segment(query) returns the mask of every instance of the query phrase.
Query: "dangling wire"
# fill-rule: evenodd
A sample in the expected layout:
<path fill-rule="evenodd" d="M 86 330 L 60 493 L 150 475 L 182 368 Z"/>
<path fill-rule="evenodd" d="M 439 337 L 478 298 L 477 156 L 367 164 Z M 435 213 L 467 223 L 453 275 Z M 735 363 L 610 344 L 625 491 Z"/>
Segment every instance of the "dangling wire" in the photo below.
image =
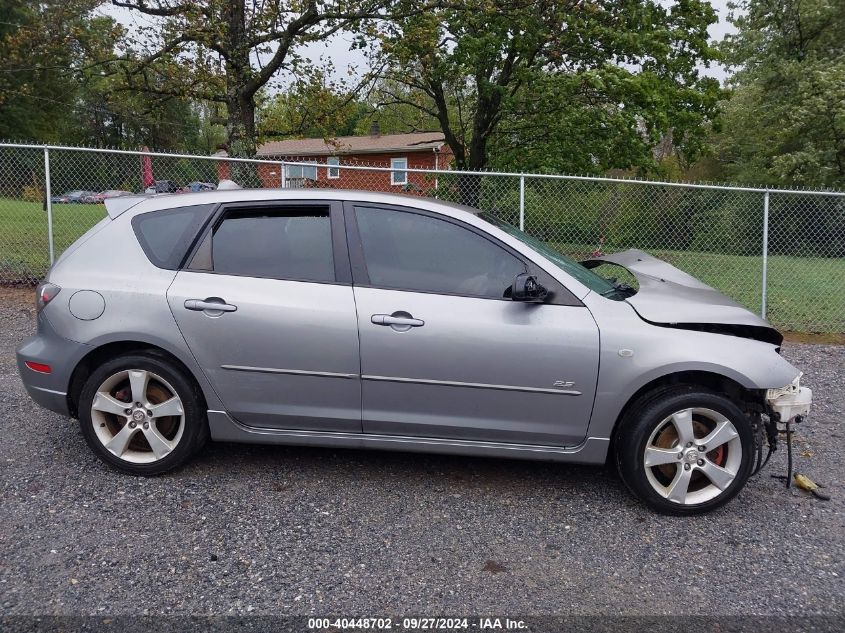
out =
<path fill-rule="evenodd" d="M 777 420 L 772 416 L 767 416 L 765 423 L 763 423 L 759 412 L 756 416 L 756 422 L 755 429 L 757 432 L 757 461 L 756 466 L 752 473 L 752 476 L 760 472 L 768 463 L 773 453 L 777 450 L 778 440 Z M 765 431 L 768 448 L 765 460 L 762 457 L 763 431 Z"/>

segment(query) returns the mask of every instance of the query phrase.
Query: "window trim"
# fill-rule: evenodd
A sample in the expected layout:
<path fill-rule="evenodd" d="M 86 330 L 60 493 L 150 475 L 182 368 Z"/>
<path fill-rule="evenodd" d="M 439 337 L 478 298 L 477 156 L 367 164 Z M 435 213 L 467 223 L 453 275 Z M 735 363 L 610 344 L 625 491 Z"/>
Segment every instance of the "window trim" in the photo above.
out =
<path fill-rule="evenodd" d="M 344 201 L 343 207 L 346 229 L 346 234 L 353 286 L 358 287 L 444 296 L 451 296 L 475 299 L 511 302 L 510 298 L 484 297 L 476 295 L 382 286 L 371 283 L 367 269 L 360 232 L 355 211 L 356 207 L 371 208 L 388 211 L 417 214 L 450 223 L 476 234 L 502 249 L 523 263 L 527 272 L 538 277 L 539 282 L 548 289 L 549 295 L 544 305 L 558 305 L 584 307 L 583 303 L 554 277 L 519 251 L 479 228 L 447 215 L 413 207 L 362 201 Z"/>
<path fill-rule="evenodd" d="M 408 184 L 408 157 L 393 157 L 390 162 L 391 166 L 391 186 L 403 186 Z M 404 168 L 397 168 L 395 165 L 396 161 L 404 161 Z M 404 176 L 404 180 L 398 181 L 396 178 L 398 172 L 401 172 Z"/>
<path fill-rule="evenodd" d="M 336 156 L 331 156 L 326 158 L 326 174 L 327 179 L 340 179 L 340 158 Z"/>
<path fill-rule="evenodd" d="M 180 269 L 186 272 L 258 279 L 273 279 L 281 281 L 335 285 L 352 285 L 352 276 L 349 252 L 345 233 L 343 211 L 343 202 L 338 200 L 307 200 L 280 200 L 246 201 L 220 204 L 195 241 Z M 334 281 L 324 281 L 287 277 L 269 277 L 229 273 L 193 267 L 194 261 L 206 243 L 212 239 L 214 230 L 222 223 L 228 211 L 247 211 L 251 209 L 259 210 L 267 208 L 282 208 L 287 207 L 302 208 L 313 207 L 328 208 L 330 221 L 332 253 L 334 265 L 335 277 Z"/>
<path fill-rule="evenodd" d="M 220 204 L 214 202 L 205 204 L 180 206 L 154 210 L 138 214 L 132 217 L 130 223 L 137 240 L 149 262 L 158 268 L 164 270 L 181 270 L 192 257 L 195 250 L 205 232 L 207 225 L 217 214 Z M 140 224 L 144 218 L 153 214 L 158 215 L 181 212 L 194 207 L 207 207 L 203 218 L 192 226 L 186 227 L 187 248 L 183 250 L 182 255 L 173 267 L 164 266 L 151 254 L 152 250 L 149 244 L 140 229 Z"/>

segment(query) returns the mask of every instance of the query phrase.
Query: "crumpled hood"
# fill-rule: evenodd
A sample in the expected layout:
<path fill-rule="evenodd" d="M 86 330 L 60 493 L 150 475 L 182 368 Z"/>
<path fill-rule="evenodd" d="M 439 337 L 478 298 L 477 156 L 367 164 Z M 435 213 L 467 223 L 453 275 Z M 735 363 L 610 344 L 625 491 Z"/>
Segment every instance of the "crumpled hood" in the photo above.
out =
<path fill-rule="evenodd" d="M 636 278 L 640 287 L 636 294 L 626 299 L 645 320 L 660 324 L 720 324 L 771 328 L 768 322 L 718 291 L 677 268 L 640 250 L 632 249 L 623 252 L 591 258 L 585 262 L 605 262 L 619 265 L 629 270 Z"/>

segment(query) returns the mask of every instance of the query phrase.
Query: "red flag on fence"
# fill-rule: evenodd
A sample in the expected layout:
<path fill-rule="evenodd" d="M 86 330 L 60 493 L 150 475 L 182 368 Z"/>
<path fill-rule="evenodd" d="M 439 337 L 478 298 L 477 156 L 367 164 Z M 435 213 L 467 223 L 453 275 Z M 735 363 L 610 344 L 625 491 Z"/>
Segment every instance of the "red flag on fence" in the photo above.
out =
<path fill-rule="evenodd" d="M 151 157 L 147 152 L 149 152 L 149 148 L 145 145 L 142 151 L 144 152 L 141 157 L 142 182 L 145 189 L 154 185 L 155 181 L 153 175 Z"/>

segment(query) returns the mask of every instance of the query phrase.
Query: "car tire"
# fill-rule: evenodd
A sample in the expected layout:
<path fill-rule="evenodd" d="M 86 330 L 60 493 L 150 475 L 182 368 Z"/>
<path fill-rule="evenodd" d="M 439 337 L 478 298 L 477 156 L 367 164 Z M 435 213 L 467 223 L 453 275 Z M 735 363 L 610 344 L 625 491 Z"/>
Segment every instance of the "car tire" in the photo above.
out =
<path fill-rule="evenodd" d="M 152 352 L 137 352 L 109 360 L 93 370 L 83 386 L 79 402 L 79 419 L 83 436 L 90 447 L 106 464 L 127 473 L 146 476 L 161 474 L 182 465 L 199 451 L 207 441 L 209 434 L 203 396 L 192 377 L 181 367 L 163 355 Z"/>
<path fill-rule="evenodd" d="M 624 416 L 615 441 L 615 459 L 621 478 L 632 493 L 647 505 L 660 513 L 681 516 L 702 514 L 722 506 L 738 494 L 749 478 L 753 467 L 755 448 L 754 434 L 748 418 L 732 400 L 720 394 L 690 386 L 657 391 L 637 402 Z"/>

